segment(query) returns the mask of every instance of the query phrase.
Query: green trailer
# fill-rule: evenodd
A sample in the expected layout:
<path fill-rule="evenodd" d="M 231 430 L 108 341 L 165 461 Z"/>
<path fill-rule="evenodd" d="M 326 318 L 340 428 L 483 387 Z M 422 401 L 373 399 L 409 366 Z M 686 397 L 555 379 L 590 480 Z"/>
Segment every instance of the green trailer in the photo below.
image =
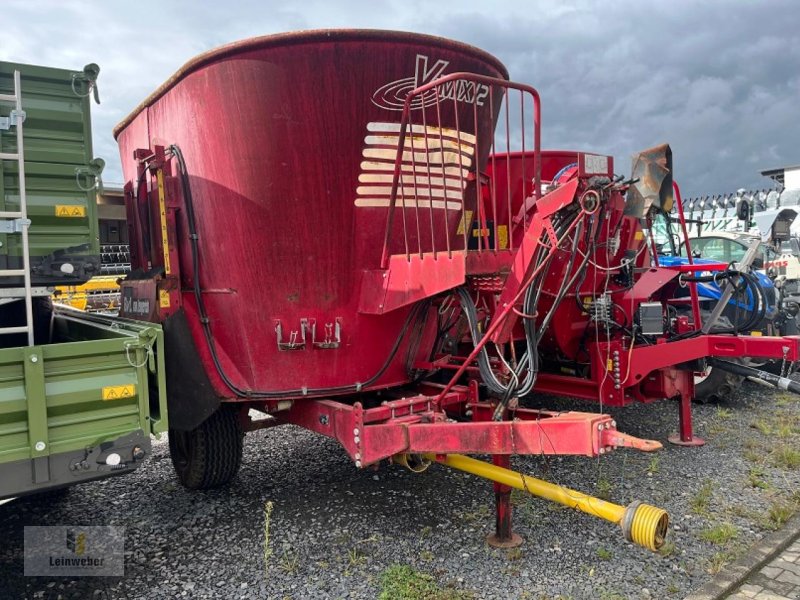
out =
<path fill-rule="evenodd" d="M 103 162 L 92 157 L 89 97 L 96 94 L 97 65 L 88 65 L 81 72 L 0 62 L 0 499 L 64 487 L 93 479 L 130 472 L 150 456 L 150 436 L 166 431 L 163 336 L 159 325 L 94 315 L 52 305 L 54 285 L 81 283 L 100 271 L 96 191 Z"/>
<path fill-rule="evenodd" d="M 72 285 L 83 283 L 100 272 L 98 224 L 96 208 L 96 186 L 105 162 L 92 156 L 90 99 L 96 96 L 99 66 L 91 64 L 78 71 L 0 62 L 0 95 L 14 96 L 14 72 L 20 72 L 21 108 L 24 114 L 23 141 L 24 175 L 29 233 L 30 269 L 33 286 Z M 13 158 L 19 149 L 12 113 L 16 110 L 13 101 L 0 107 L 0 156 L 8 157 L 0 162 L 0 213 L 12 213 L 20 210 L 19 162 Z M 23 251 L 20 235 L 0 227 L 0 269 L 22 269 Z M 23 283 L 21 277 L 3 277 L 0 287 L 12 287 Z"/>
<path fill-rule="evenodd" d="M 163 333 L 158 325 L 88 314 L 70 309 L 58 308 L 54 311 L 52 340 L 49 344 L 0 349 L 0 499 L 67 486 L 93 479 L 129 472 L 141 465 L 151 452 L 150 434 L 158 435 L 167 430 L 163 357 Z"/>

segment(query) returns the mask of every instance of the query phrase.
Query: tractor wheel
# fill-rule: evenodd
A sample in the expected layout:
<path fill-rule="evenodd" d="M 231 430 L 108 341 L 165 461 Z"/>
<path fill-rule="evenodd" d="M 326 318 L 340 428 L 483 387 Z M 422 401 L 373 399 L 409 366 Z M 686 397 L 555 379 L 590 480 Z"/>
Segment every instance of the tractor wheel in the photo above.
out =
<path fill-rule="evenodd" d="M 243 447 L 243 433 L 236 409 L 223 405 L 213 414 L 195 429 L 188 431 L 169 430 L 169 445 L 172 462 L 180 482 L 186 487 L 193 490 L 214 488 L 228 483 L 238 472 L 241 462 Z"/>
<path fill-rule="evenodd" d="M 718 368 L 713 368 L 709 366 L 703 374 L 694 375 L 695 390 L 694 401 L 703 404 L 720 401 L 731 395 L 741 384 L 744 378 Z M 730 359 L 734 362 L 744 363 L 739 359 Z"/>

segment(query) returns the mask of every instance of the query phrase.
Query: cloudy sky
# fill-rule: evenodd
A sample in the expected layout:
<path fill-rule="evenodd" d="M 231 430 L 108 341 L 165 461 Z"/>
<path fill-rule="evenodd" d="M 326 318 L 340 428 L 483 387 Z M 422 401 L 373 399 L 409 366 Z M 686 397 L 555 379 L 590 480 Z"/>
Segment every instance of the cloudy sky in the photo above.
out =
<path fill-rule="evenodd" d="M 744 0 L 654 3 L 639 0 L 591 1 L 435 1 L 407 0 L 273 2 L 268 0 L 172 1 L 3 0 L 3 34 L 0 40 L 0 59 L 76 69 L 91 61 L 100 64 L 100 106 L 93 106 L 95 154 L 107 160 L 106 182 L 121 181 L 118 153 L 110 132 L 115 124 L 189 58 L 214 46 L 246 37 L 299 29 L 349 27 L 396 29 L 447 36 L 486 49 L 506 64 L 513 80 L 533 84 L 543 96 L 543 147 L 590 150 L 616 156 L 618 171 L 629 171 L 630 153 L 666 141 L 672 145 L 676 176 L 686 195 L 727 192 L 742 187 L 764 187 L 772 183 L 758 174 L 764 168 L 800 164 L 800 4 L 795 0 L 748 1 Z"/>

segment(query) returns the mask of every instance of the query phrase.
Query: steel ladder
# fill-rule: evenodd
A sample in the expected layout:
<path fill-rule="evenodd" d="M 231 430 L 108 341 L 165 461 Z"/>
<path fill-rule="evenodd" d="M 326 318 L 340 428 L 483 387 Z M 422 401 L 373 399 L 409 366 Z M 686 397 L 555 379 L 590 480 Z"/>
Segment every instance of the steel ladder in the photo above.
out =
<path fill-rule="evenodd" d="M 0 281 L 5 278 L 23 278 L 24 288 L 18 288 L 3 297 L 3 301 L 25 299 L 25 325 L 20 326 L 0 327 L 0 335 L 26 333 L 29 346 L 34 344 L 32 297 L 33 293 L 31 281 L 30 263 L 29 228 L 31 222 L 28 218 L 27 211 L 23 134 L 23 123 L 25 119 L 25 113 L 22 108 L 22 96 L 20 71 L 14 70 L 14 94 L 0 94 L 0 103 L 13 104 L 9 117 L 0 117 L 0 129 L 9 129 L 16 126 L 16 152 L 11 153 L 0 150 L 0 161 L 16 161 L 18 165 L 19 189 L 19 209 L 15 211 L 0 211 L 0 232 L 21 235 L 22 269 L 0 269 Z"/>

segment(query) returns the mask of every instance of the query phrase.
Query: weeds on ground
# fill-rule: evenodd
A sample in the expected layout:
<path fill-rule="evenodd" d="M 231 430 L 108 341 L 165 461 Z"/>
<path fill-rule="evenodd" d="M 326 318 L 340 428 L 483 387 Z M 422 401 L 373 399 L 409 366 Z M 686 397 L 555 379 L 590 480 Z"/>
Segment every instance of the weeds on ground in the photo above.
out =
<path fill-rule="evenodd" d="M 790 412 L 780 411 L 760 418 L 751 423 L 751 427 L 756 429 L 765 436 L 776 436 L 782 438 L 786 438 L 800 433 L 800 417 Z"/>
<path fill-rule="evenodd" d="M 775 467 L 787 470 L 795 470 L 800 468 L 800 450 L 789 444 L 781 444 L 774 449 L 770 454 L 770 462 Z"/>
<path fill-rule="evenodd" d="M 706 570 L 709 574 L 714 575 L 718 574 L 724 567 L 732 561 L 736 557 L 730 552 L 724 551 L 720 551 L 711 556 L 706 563 Z"/>
<path fill-rule="evenodd" d="M 653 475 L 659 472 L 660 468 L 659 464 L 660 460 L 658 456 L 654 454 L 650 459 L 647 470 L 647 475 Z"/>
<path fill-rule="evenodd" d="M 775 531 L 781 528 L 798 510 L 798 506 L 796 502 L 778 499 L 772 502 L 763 518 L 759 524 L 765 529 Z"/>
<path fill-rule="evenodd" d="M 272 554 L 269 543 L 269 536 L 270 520 L 273 509 L 273 503 L 270 501 L 266 501 L 264 508 L 264 533 L 263 552 L 264 570 L 265 576 L 267 576 L 269 560 Z"/>
<path fill-rule="evenodd" d="M 507 551 L 506 556 L 509 561 L 515 561 L 520 560 L 523 556 L 523 550 L 519 547 L 515 547 L 517 548 L 512 548 Z"/>
<path fill-rule="evenodd" d="M 786 406 L 790 406 L 799 402 L 800 402 L 800 396 L 792 394 L 781 393 L 777 395 L 776 400 L 776 404 L 783 407 Z"/>
<path fill-rule="evenodd" d="M 613 488 L 612 484 L 605 476 L 601 474 L 598 479 L 595 485 L 598 497 L 605 500 L 609 500 L 611 496 L 611 492 Z"/>
<path fill-rule="evenodd" d="M 717 545 L 724 545 L 737 538 L 739 533 L 737 528 L 730 523 L 723 523 L 702 530 L 699 534 L 700 538 L 705 541 Z"/>
<path fill-rule="evenodd" d="M 680 592 L 680 588 L 673 582 L 671 582 L 667 585 L 666 590 L 668 594 L 672 595 L 676 594 Z"/>
<path fill-rule="evenodd" d="M 706 513 L 709 507 L 709 505 L 712 499 L 713 491 L 713 482 L 706 480 L 700 488 L 690 500 L 690 507 L 695 514 L 701 515 Z"/>
<path fill-rule="evenodd" d="M 729 419 L 733 414 L 731 410 L 727 408 L 717 405 L 716 410 L 716 417 L 720 419 Z"/>
<path fill-rule="evenodd" d="M 385 570 L 381 575 L 381 590 L 377 600 L 472 600 L 475 596 L 471 593 L 450 588 L 442 588 L 436 583 L 431 575 L 419 572 L 406 565 L 393 565 Z"/>
<path fill-rule="evenodd" d="M 658 553 L 663 557 L 668 557 L 674 554 L 676 547 L 674 541 L 668 540 L 658 549 Z"/>
<path fill-rule="evenodd" d="M 424 550 L 420 552 L 420 559 L 423 561 L 428 562 L 434 559 L 434 555 L 431 551 L 425 550 Z"/>
<path fill-rule="evenodd" d="M 367 558 L 366 555 L 357 548 L 350 548 L 347 553 L 348 564 L 348 568 L 352 568 L 357 567 L 364 564 Z"/>
<path fill-rule="evenodd" d="M 463 511 L 460 515 L 461 520 L 467 523 L 471 523 L 487 519 L 491 516 L 491 510 L 489 506 L 485 505 L 481 505 L 473 511 Z"/>
<path fill-rule="evenodd" d="M 287 552 L 281 557 L 280 567 L 282 571 L 287 574 L 294 574 L 298 571 L 299 563 L 299 557 L 293 553 Z"/>
<path fill-rule="evenodd" d="M 759 466 L 752 466 L 749 470 L 747 479 L 747 483 L 750 487 L 765 490 L 770 489 L 770 484 L 764 479 L 765 473 L 764 469 Z"/>
<path fill-rule="evenodd" d="M 615 591 L 606 591 L 608 590 L 600 592 L 599 600 L 628 600 L 627 597 L 620 593 Z"/>
<path fill-rule="evenodd" d="M 613 557 L 613 553 L 609 550 L 600 546 L 596 551 L 596 556 L 597 554 L 598 559 L 605 561 L 611 560 Z"/>

